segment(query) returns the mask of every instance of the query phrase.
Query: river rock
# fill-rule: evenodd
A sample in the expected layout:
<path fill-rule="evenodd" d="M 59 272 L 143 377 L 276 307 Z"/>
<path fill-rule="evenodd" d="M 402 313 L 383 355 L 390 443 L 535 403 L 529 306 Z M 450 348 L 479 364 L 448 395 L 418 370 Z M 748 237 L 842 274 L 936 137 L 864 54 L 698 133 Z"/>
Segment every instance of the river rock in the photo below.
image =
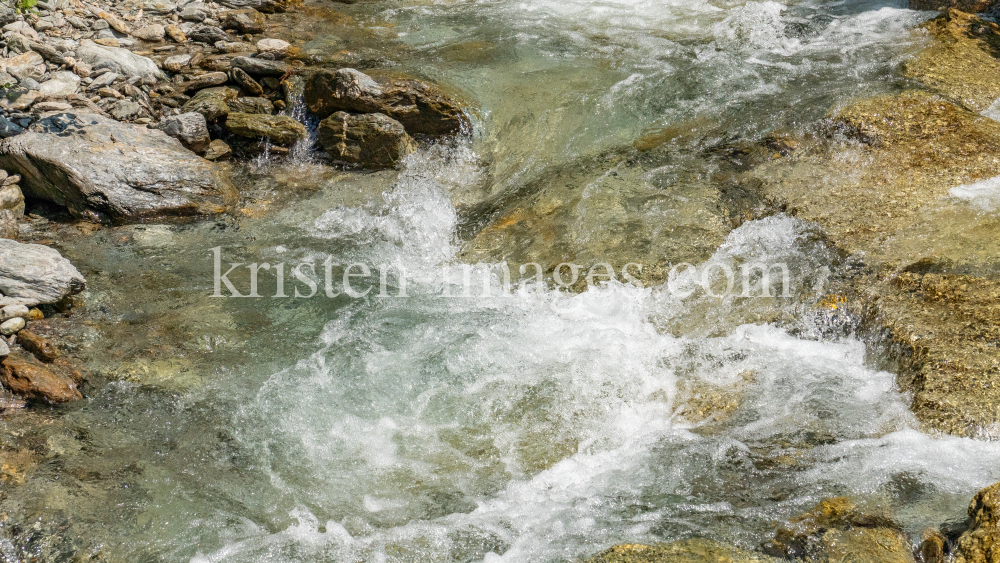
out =
<path fill-rule="evenodd" d="M 137 77 L 147 79 L 160 79 L 167 78 L 152 60 L 122 48 L 101 46 L 90 40 L 82 40 L 76 51 L 77 58 L 92 66 L 94 70 L 109 69 L 118 74 L 129 77 Z"/>
<path fill-rule="evenodd" d="M 61 98 L 65 98 L 77 92 L 82 78 L 72 72 L 66 71 L 60 71 L 53 74 L 51 79 L 41 84 L 39 91 L 46 99 Z"/>
<path fill-rule="evenodd" d="M 774 540 L 766 546 L 767 553 L 780 557 L 802 559 L 819 563 L 851 563 L 861 561 L 872 563 L 915 563 L 909 540 L 899 525 L 887 517 L 876 514 L 867 514 L 857 510 L 853 502 L 843 496 L 825 500 L 809 512 L 793 519 L 777 530 Z"/>
<path fill-rule="evenodd" d="M 17 318 L 27 319 L 30 313 L 30 309 L 25 305 L 16 304 L 3 307 L 0 311 L 0 322 L 5 322 L 10 319 Z"/>
<path fill-rule="evenodd" d="M 165 118 L 157 128 L 169 135 L 181 141 L 186 147 L 195 152 L 200 153 L 206 149 L 211 141 L 209 134 L 205 117 L 201 114 L 196 112 L 191 112 Z"/>
<path fill-rule="evenodd" d="M 978 492 L 973 499 L 968 509 L 969 523 L 969 529 L 961 535 L 957 542 L 954 563 L 996 563 L 1000 554 L 1000 482 Z"/>
<path fill-rule="evenodd" d="M 260 12 L 265 13 L 285 12 L 290 7 L 300 2 L 302 0 L 221 0 L 219 3 L 227 7 L 237 9 L 255 9 Z"/>
<path fill-rule="evenodd" d="M 240 10 L 229 10 L 222 13 L 220 18 L 224 29 L 234 29 L 243 34 L 257 34 L 264 33 L 267 27 L 267 23 L 264 15 L 253 8 Z"/>
<path fill-rule="evenodd" d="M 0 323 L 0 336 L 7 337 L 16 334 L 23 329 L 26 325 L 25 319 L 18 317 L 16 317 Z"/>
<path fill-rule="evenodd" d="M 307 132 L 304 126 L 292 117 L 276 115 L 253 114 L 233 112 L 228 115 L 226 126 L 232 133 L 239 136 L 253 139 L 260 138 L 269 138 L 273 143 L 284 146 L 289 146 L 306 137 Z"/>
<path fill-rule="evenodd" d="M 181 20 L 193 22 L 202 22 L 210 16 L 211 12 L 207 4 L 203 2 L 198 1 L 188 3 L 184 6 L 179 15 Z"/>
<path fill-rule="evenodd" d="M 75 383 L 72 379 L 57 374 L 40 364 L 9 356 L 0 367 L 0 383 L 16 394 L 26 398 L 56 404 L 83 399 Z"/>
<path fill-rule="evenodd" d="M 0 209 L 11 211 L 17 219 L 23 217 L 25 209 L 25 204 L 23 194 L 19 186 L 11 184 L 0 187 Z"/>
<path fill-rule="evenodd" d="M 762 554 L 751 552 L 702 538 L 695 538 L 664 544 L 649 545 L 637 544 L 627 544 L 615 546 L 589 559 L 585 563 L 777 563 L 781 561 Z"/>
<path fill-rule="evenodd" d="M 231 39 L 225 31 L 215 26 L 203 25 L 194 29 L 187 33 L 188 40 L 197 41 L 211 45 L 221 41 L 228 41 Z"/>
<path fill-rule="evenodd" d="M 232 151 L 230 146 L 222 140 L 217 139 L 211 141 L 203 157 L 210 161 L 225 160 L 232 156 Z"/>
<path fill-rule="evenodd" d="M 203 89 L 224 84 L 229 80 L 228 76 L 223 72 L 211 72 L 194 77 L 189 81 L 182 84 L 180 88 L 187 92 Z"/>
<path fill-rule="evenodd" d="M 0 364 L 6 358 L 10 355 L 10 349 L 5 339 L 0 338 Z"/>
<path fill-rule="evenodd" d="M 37 359 L 47 363 L 51 363 L 61 356 L 58 349 L 48 340 L 26 329 L 19 331 L 17 338 L 18 343 L 27 351 L 33 354 Z"/>
<path fill-rule="evenodd" d="M 174 24 L 166 24 L 165 29 L 166 35 L 172 40 L 178 43 L 183 43 L 187 41 L 187 36 L 179 26 Z"/>
<path fill-rule="evenodd" d="M 344 112 L 337 112 L 320 123 L 318 133 L 318 143 L 333 161 L 359 165 L 367 169 L 384 169 L 397 167 L 403 158 L 415 151 L 415 144 L 400 123 L 380 113 L 355 115 Z"/>
<path fill-rule="evenodd" d="M 0 116 L 0 139 L 8 138 L 20 134 L 24 129 L 19 125 L 10 120 L 5 117 Z"/>
<path fill-rule="evenodd" d="M 114 102 L 109 108 L 109 112 L 117 121 L 130 121 L 142 117 L 143 113 L 143 107 L 138 103 L 129 99 L 122 99 Z"/>
<path fill-rule="evenodd" d="M 9 240 L 0 239 L 0 293 L 17 304 L 21 304 L 30 307 L 42 304 L 50 304 L 58 302 L 67 296 L 77 294 L 85 288 L 85 280 L 76 268 L 57 251 L 45 246 L 33 244 L 24 244 Z"/>
<path fill-rule="evenodd" d="M 233 68 L 230 72 L 233 81 L 245 91 L 252 96 L 259 96 L 263 95 L 264 91 L 261 85 L 251 77 L 243 70 L 239 68 Z"/>
<path fill-rule="evenodd" d="M 264 59 L 247 57 L 235 57 L 232 61 L 232 66 L 240 69 L 252 76 L 275 77 L 281 77 L 291 73 L 293 67 L 287 63 L 279 61 L 273 61 Z"/>
<path fill-rule="evenodd" d="M 192 58 L 191 54 L 182 54 L 169 57 L 163 61 L 163 68 L 172 72 L 179 72 L 189 64 Z"/>
<path fill-rule="evenodd" d="M 266 54 L 271 54 L 282 57 L 286 55 L 291 47 L 291 44 L 284 40 L 268 38 L 257 41 L 257 49 L 259 53 Z"/>
<path fill-rule="evenodd" d="M 269 115 L 274 113 L 274 106 L 270 101 L 265 98 L 259 97 L 240 97 L 228 102 L 229 107 L 232 112 L 248 113 L 255 114 L 267 114 Z"/>
<path fill-rule="evenodd" d="M 305 90 L 305 101 L 311 111 L 323 119 L 337 111 L 368 113 L 382 113 L 402 123 L 408 133 L 435 136 L 455 134 L 470 127 L 469 121 L 460 104 L 455 98 L 447 95 L 438 87 L 409 77 L 383 73 L 370 76 L 354 69 L 341 69 L 336 71 L 324 70 L 316 73 L 309 82 Z"/>
<path fill-rule="evenodd" d="M 236 99 L 238 92 L 234 89 L 226 87 L 218 87 L 214 88 L 208 88 L 200 91 L 190 100 L 182 106 L 182 111 L 186 113 L 195 112 L 202 114 L 206 119 L 210 123 L 226 118 L 230 112 L 228 102 Z"/>
<path fill-rule="evenodd" d="M 39 80 L 44 76 L 45 70 L 44 61 L 41 55 L 33 51 L 28 51 L 24 53 L 7 59 L 0 59 L 0 69 L 18 79 L 22 81 L 26 78 L 30 78 L 34 80 Z"/>
<path fill-rule="evenodd" d="M 0 167 L 23 175 L 22 187 L 26 195 L 51 201 L 64 206 L 75 216 L 99 222 L 136 220 L 157 216 L 220 213 L 235 194 L 232 187 L 216 167 L 194 154 L 163 132 L 117 122 L 98 115 L 65 113 L 48 117 L 33 125 L 27 133 L 0 142 Z"/>
<path fill-rule="evenodd" d="M 166 35 L 166 31 L 164 26 L 159 24 L 151 24 L 132 31 L 132 36 L 144 41 L 151 42 L 162 42 Z"/>

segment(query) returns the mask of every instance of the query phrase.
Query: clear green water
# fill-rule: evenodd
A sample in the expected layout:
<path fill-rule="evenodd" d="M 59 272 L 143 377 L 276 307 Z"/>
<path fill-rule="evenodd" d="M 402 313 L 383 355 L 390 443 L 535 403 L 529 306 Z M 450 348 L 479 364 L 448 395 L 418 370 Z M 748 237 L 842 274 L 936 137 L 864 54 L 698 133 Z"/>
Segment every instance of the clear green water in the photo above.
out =
<path fill-rule="evenodd" d="M 4 444 L 34 452 L 22 485 L 5 484 L 0 500 L 0 558 L 64 561 L 75 555 L 98 554 L 106 561 L 569 561 L 616 544 L 706 536 L 752 548 L 772 535 L 774 524 L 831 495 L 846 494 L 892 511 L 916 538 L 922 527 L 960 518 L 973 492 L 1000 478 L 1000 444 L 922 435 L 888 373 L 867 362 L 863 343 L 830 335 L 810 287 L 834 258 L 808 226 L 782 216 L 751 222 L 728 234 L 710 259 L 729 264 L 765 258 L 795 266 L 795 298 L 751 304 L 614 284 L 580 294 L 523 290 L 507 296 L 455 298 L 460 272 L 443 273 L 463 248 L 461 208 L 531 186 L 546 170 L 631 143 L 649 130 L 696 119 L 710 134 L 692 144 L 759 138 L 770 131 L 804 127 L 845 99 L 894 89 L 893 68 L 922 43 L 911 29 L 926 16 L 883 2 L 804 2 L 583 1 L 372 3 L 344 7 L 359 21 L 385 26 L 382 40 L 402 45 L 397 66 L 464 89 L 481 107 L 470 139 L 419 151 L 399 174 L 342 175 L 307 162 L 279 163 L 256 170 L 245 181 L 251 215 L 195 223 L 126 227 L 57 243 L 88 278 L 90 289 L 64 344 L 112 382 L 92 387 L 84 403 L 0 422 Z M 211 249 L 220 245 L 231 262 L 361 262 L 406 268 L 408 298 L 213 299 Z M 712 161 L 694 157 L 663 162 L 680 179 L 712 175 Z M 689 414 L 708 397 L 736 407 L 709 409 L 707 420 Z M 750 324 L 757 307 L 785 320 L 778 325 Z"/>

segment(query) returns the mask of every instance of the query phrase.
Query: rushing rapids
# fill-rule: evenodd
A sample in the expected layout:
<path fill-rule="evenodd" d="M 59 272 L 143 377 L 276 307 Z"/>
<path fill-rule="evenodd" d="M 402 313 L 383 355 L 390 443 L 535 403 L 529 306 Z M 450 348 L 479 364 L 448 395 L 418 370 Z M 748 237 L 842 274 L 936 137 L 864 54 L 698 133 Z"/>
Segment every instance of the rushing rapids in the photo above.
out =
<path fill-rule="evenodd" d="M 105 561 L 277 562 L 292 561 L 574 561 L 620 543 L 650 543 L 702 536 L 751 550 L 774 537 L 774 526 L 830 497 L 845 494 L 873 509 L 889 511 L 916 544 L 923 529 L 963 521 L 970 496 L 1000 478 L 1000 443 L 925 433 L 886 364 L 853 334 L 826 294 L 849 264 L 813 225 L 783 213 L 731 222 L 712 182 L 732 172 L 734 147 L 780 133 L 801 133 L 851 99 L 899 92 L 906 85 L 897 68 L 929 41 L 916 27 L 930 16 L 893 1 L 586 0 L 523 2 L 497 0 L 478 3 L 405 1 L 339 5 L 399 67 L 455 86 L 476 102 L 472 130 L 456 141 L 423 146 L 397 170 L 363 174 L 336 171 L 314 162 L 306 142 L 285 158 L 261 158 L 243 171 L 241 212 L 222 219 L 121 227 L 63 241 L 60 248 L 88 278 L 80 328 L 66 329 L 75 353 L 110 381 L 58 416 L 42 411 L 3 423 L 2 430 L 36 451 L 3 471 L 16 485 L 0 493 L 0 559 L 14 563 L 28 554 L 56 562 L 80 552 Z M 624 240 L 638 231 L 676 254 L 652 259 L 693 264 L 671 276 L 564 288 L 519 278 L 521 263 L 586 259 L 612 264 L 616 273 L 636 258 L 610 242 L 589 254 L 549 255 L 583 242 Z M 487 237 L 497 216 L 540 216 L 562 205 L 557 244 L 531 240 L 513 252 Z M 788 275 L 752 289 L 762 298 L 714 297 L 722 272 L 778 262 Z M 310 30 L 302 50 L 319 56 L 350 45 L 339 36 L 340 19 L 287 14 L 282 25 Z M 212 278 L 215 255 L 224 274 L 231 264 L 269 264 L 257 272 L 261 298 L 238 298 Z M 995 181 L 954 187 L 954 198 L 993 202 Z M 375 273 L 355 285 L 374 290 L 352 297 L 344 265 L 365 264 Z M 250 270 L 242 266 L 229 278 L 238 292 L 249 294 Z M 296 264 L 309 264 L 316 286 L 311 289 L 291 272 Z M 270 265 L 287 265 L 283 292 Z M 336 276 L 321 276 L 325 263 L 337 263 Z M 645 155 L 631 160 L 616 157 L 637 148 Z M 328 297 L 327 279 L 345 283 Z M 306 2 L 322 16 L 323 0 Z M 378 288 L 383 269 L 396 273 Z M 294 117 L 315 126 L 299 107 Z M 498 271 L 513 271 L 509 288 Z"/>

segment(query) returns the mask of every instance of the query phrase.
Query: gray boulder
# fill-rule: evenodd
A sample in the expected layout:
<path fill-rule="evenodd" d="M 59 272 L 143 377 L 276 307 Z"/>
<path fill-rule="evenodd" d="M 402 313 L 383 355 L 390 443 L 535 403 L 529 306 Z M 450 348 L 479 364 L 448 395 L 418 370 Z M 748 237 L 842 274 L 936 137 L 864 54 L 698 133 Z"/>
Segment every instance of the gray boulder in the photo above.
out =
<path fill-rule="evenodd" d="M 320 123 L 318 131 L 318 142 L 334 162 L 338 162 L 357 165 L 367 169 L 383 169 L 396 167 L 400 161 L 415 150 L 415 144 L 400 123 L 382 114 L 351 115 L 345 112 L 337 112 Z"/>
<path fill-rule="evenodd" d="M 0 116 L 0 138 L 8 138 L 19 134 L 23 131 L 22 127 L 5 117 Z"/>
<path fill-rule="evenodd" d="M 73 72 L 65 71 L 60 71 L 52 74 L 52 78 L 40 85 L 39 91 L 46 99 L 65 98 L 77 92 L 82 79 Z"/>
<path fill-rule="evenodd" d="M 161 79 L 166 77 L 153 60 L 143 56 L 137 55 L 126 49 L 99 45 L 89 40 L 82 40 L 76 51 L 77 58 L 90 65 L 95 70 L 107 68 L 120 75 L 131 77 L 145 78 L 149 77 Z"/>
<path fill-rule="evenodd" d="M 296 0 L 222 0 L 218 3 L 226 7 L 236 9 L 246 9 L 253 8 L 260 12 L 265 13 L 285 12 L 292 4 L 296 3 Z"/>
<path fill-rule="evenodd" d="M 121 222 L 160 216 L 221 213 L 235 197 L 235 191 L 220 169 L 183 147 L 180 142 L 162 132 L 135 125 L 121 123 L 98 115 L 83 113 L 61 113 L 43 119 L 31 126 L 27 132 L 0 142 L 0 167 L 22 175 L 21 187 L 27 196 L 51 201 L 66 207 L 74 216 L 98 222 Z"/>
<path fill-rule="evenodd" d="M 188 148 L 194 152 L 201 153 L 206 149 L 211 141 L 205 117 L 201 113 L 191 112 L 165 118 L 157 128 L 168 135 L 177 139 Z"/>
<path fill-rule="evenodd" d="M 4 302 L 10 304 L 20 304 L 30 307 L 58 302 L 67 296 L 77 294 L 85 289 L 86 283 L 84 278 L 77 269 L 56 250 L 45 246 L 33 244 L 23 244 L 9 239 L 0 239 L 0 293 L 5 297 Z"/>
<path fill-rule="evenodd" d="M 231 60 L 232 67 L 240 69 L 252 76 L 262 76 L 281 77 L 291 73 L 293 67 L 287 63 L 279 61 L 248 57 L 236 57 Z"/>

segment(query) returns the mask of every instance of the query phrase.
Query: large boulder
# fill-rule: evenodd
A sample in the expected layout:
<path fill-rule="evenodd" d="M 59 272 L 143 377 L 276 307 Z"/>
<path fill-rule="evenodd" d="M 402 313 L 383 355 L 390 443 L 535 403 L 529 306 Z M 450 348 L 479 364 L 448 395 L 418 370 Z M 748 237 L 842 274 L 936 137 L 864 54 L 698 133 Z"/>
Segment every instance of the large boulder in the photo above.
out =
<path fill-rule="evenodd" d="M 970 522 L 970 527 L 958 540 L 954 563 L 997 563 L 1000 559 L 1000 482 L 980 491 L 973 499 L 968 510 Z"/>
<path fill-rule="evenodd" d="M 304 126 L 292 117 L 276 115 L 256 114 L 232 112 L 228 115 L 226 126 L 232 133 L 241 137 L 252 139 L 269 138 L 273 143 L 284 146 L 289 146 L 306 137 L 307 132 Z"/>
<path fill-rule="evenodd" d="M 408 133 L 438 136 L 455 134 L 469 128 L 469 120 L 457 98 L 447 94 L 439 87 L 408 77 L 380 72 L 371 76 L 350 68 L 337 70 L 324 70 L 316 73 L 307 84 L 304 95 L 308 108 L 322 119 L 338 111 L 365 113 L 382 113 L 402 123 Z"/>
<path fill-rule="evenodd" d="M 43 304 L 57 303 L 67 296 L 76 294 L 85 289 L 85 279 L 76 268 L 57 251 L 45 246 L 33 244 L 23 244 L 12 240 L 0 239 L 0 302 L 5 305 L 18 304 L 31 307 Z"/>
<path fill-rule="evenodd" d="M 120 75 L 143 78 L 150 77 L 160 79 L 165 77 L 164 73 L 159 69 L 154 61 L 141 55 L 137 55 L 126 49 L 117 47 L 111 47 L 99 45 L 89 40 L 83 40 L 76 50 L 77 58 L 88 64 L 95 70 L 107 68 Z"/>
<path fill-rule="evenodd" d="M 195 215 L 221 212 L 235 197 L 235 190 L 216 166 L 194 154 L 165 133 L 119 122 L 93 114 L 62 113 L 48 117 L 34 124 L 27 132 L 0 142 L 0 167 L 23 176 L 22 188 L 27 196 L 51 201 L 64 206 L 75 216 L 98 222 L 117 222 L 171 215 Z"/>
<path fill-rule="evenodd" d="M 400 123 L 380 113 L 355 115 L 344 112 L 337 112 L 320 123 L 318 133 L 318 143 L 333 161 L 358 165 L 367 169 L 383 169 L 396 167 L 400 161 L 415 150 L 415 144 Z"/>

